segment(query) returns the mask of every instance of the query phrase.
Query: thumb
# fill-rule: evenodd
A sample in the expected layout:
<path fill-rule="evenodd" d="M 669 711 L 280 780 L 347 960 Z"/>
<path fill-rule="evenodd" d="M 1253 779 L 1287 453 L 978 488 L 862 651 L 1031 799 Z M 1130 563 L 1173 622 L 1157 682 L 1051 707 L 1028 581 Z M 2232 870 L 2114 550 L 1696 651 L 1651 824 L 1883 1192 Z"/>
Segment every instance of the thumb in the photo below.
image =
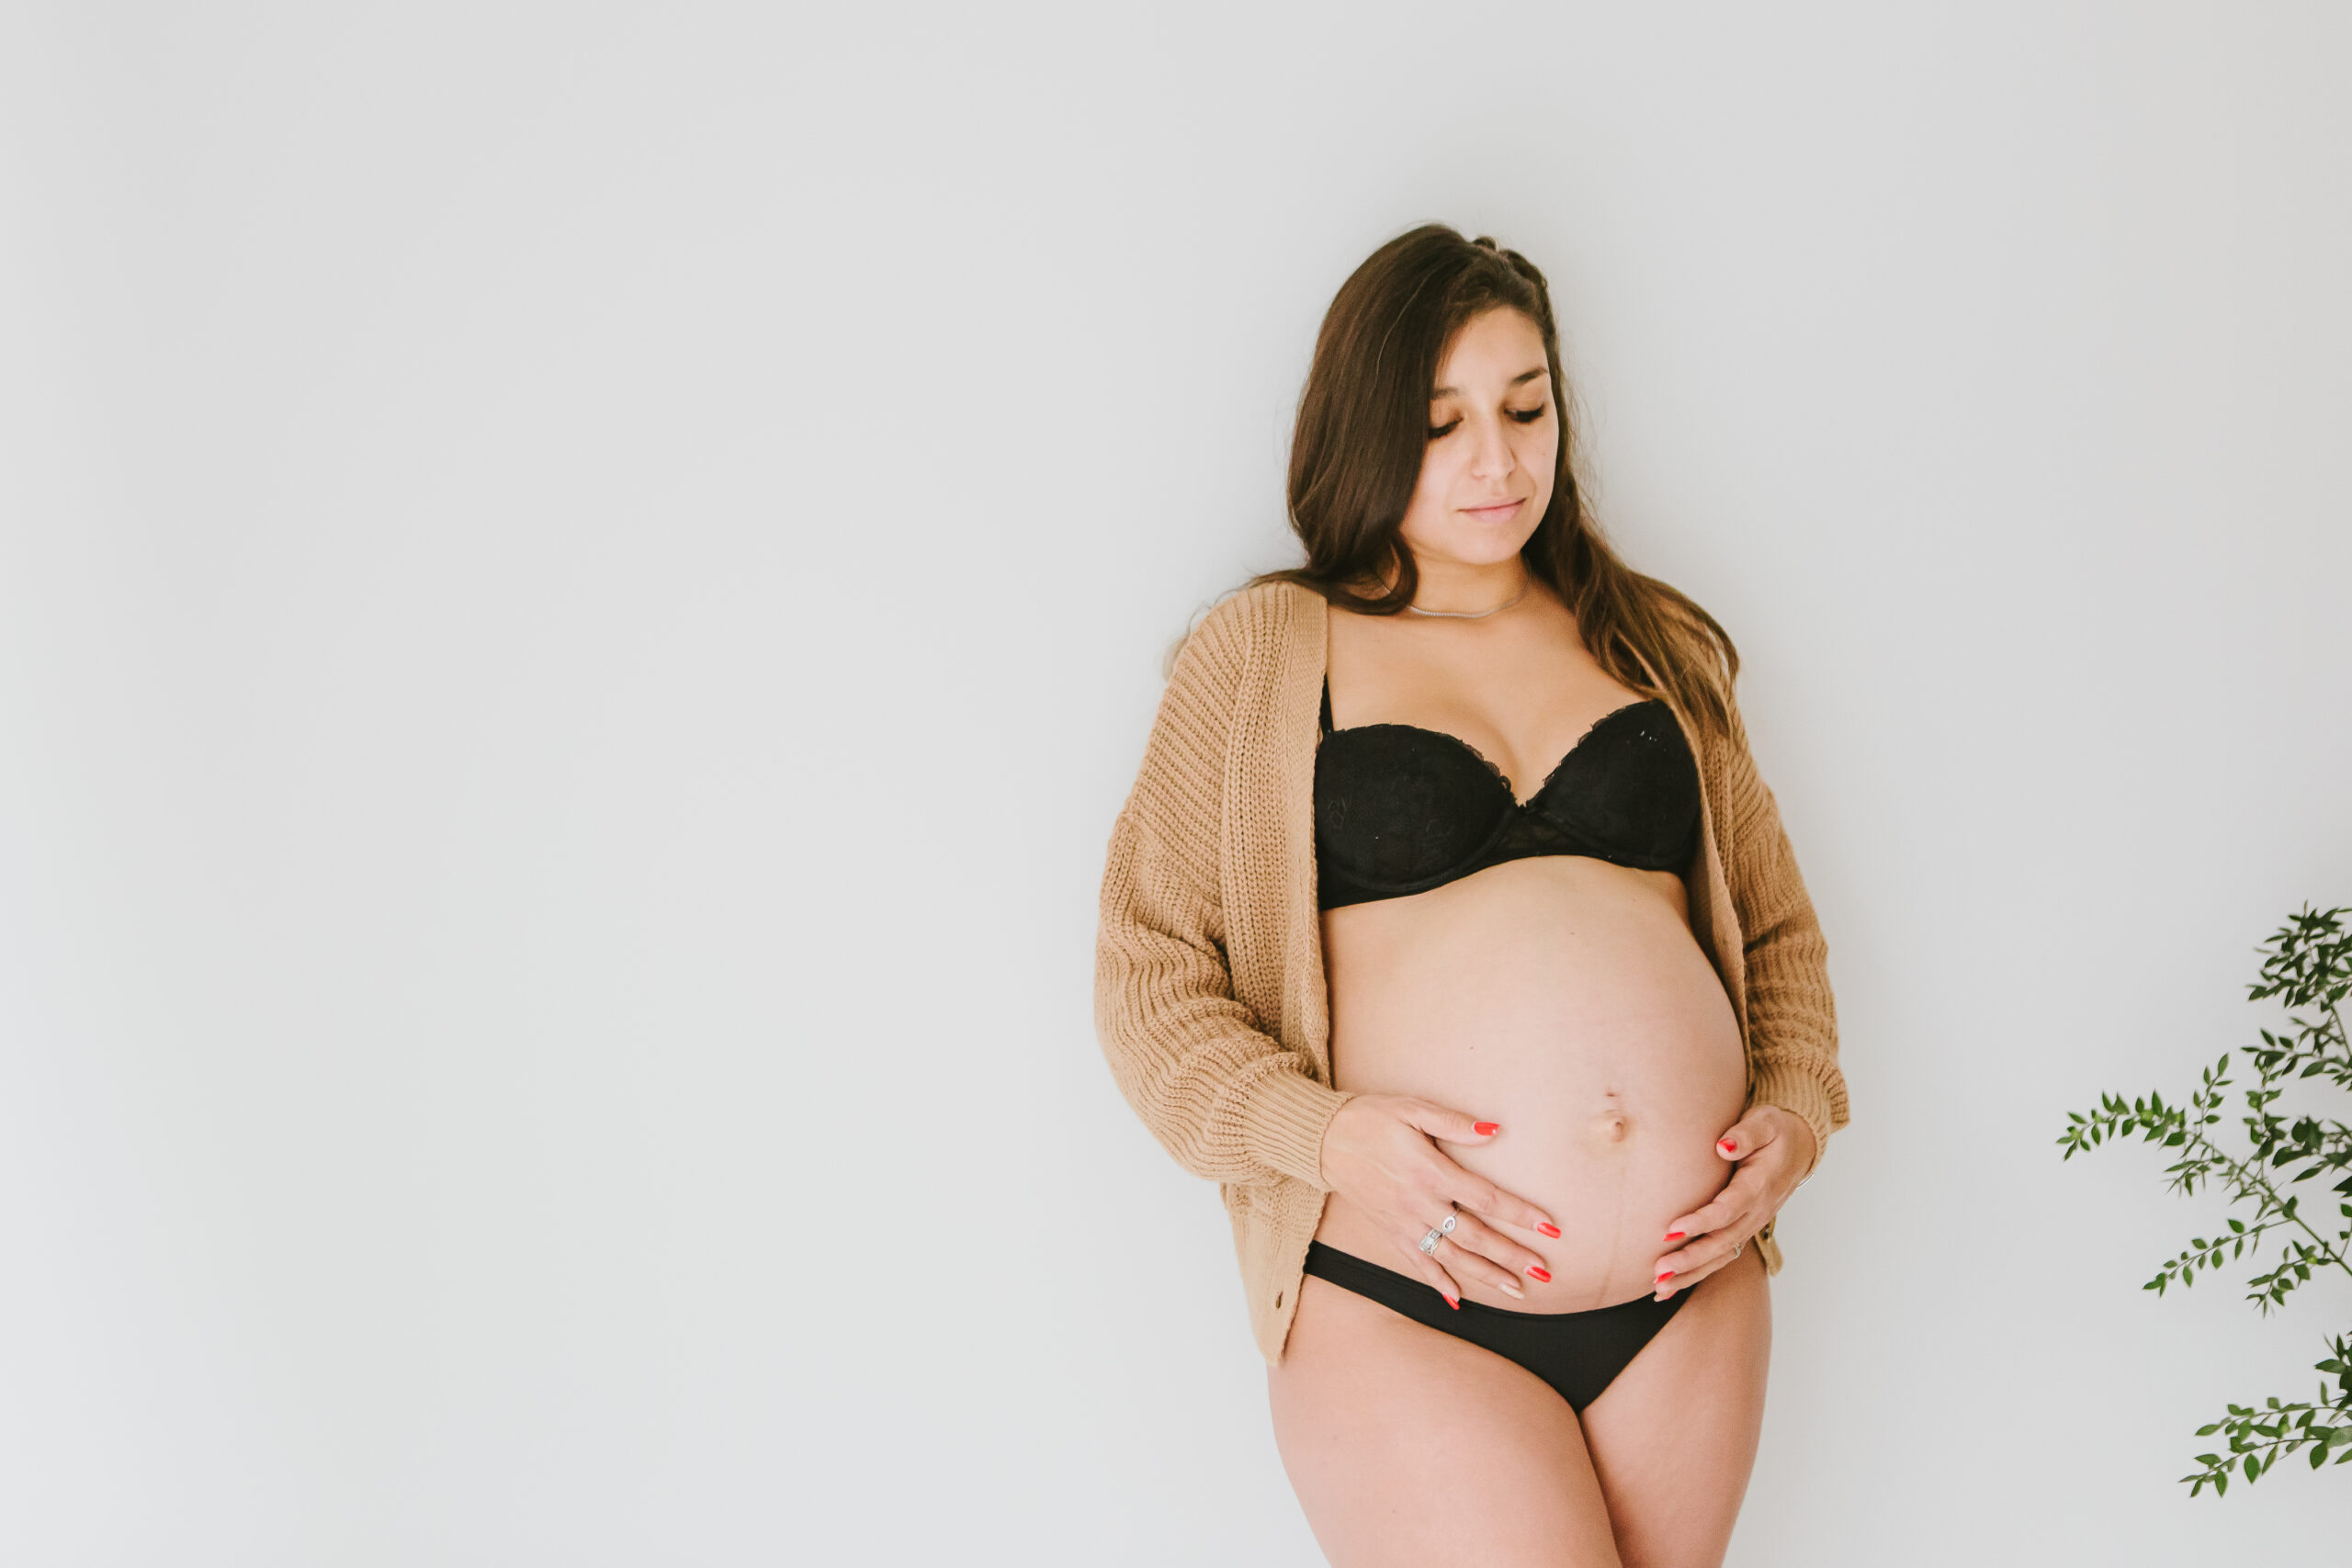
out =
<path fill-rule="evenodd" d="M 1715 1149 L 1721 1157 L 1735 1162 L 1750 1155 L 1771 1140 L 1771 1132 L 1762 1122 L 1752 1117 L 1744 1117 L 1716 1141 Z"/>
<path fill-rule="evenodd" d="M 1407 1123 L 1437 1139 L 1458 1144 L 1483 1144 L 1500 1131 L 1498 1124 L 1489 1121 L 1478 1120 L 1464 1112 L 1418 1099 L 1408 1099 L 1399 1108 L 1398 1115 Z"/>

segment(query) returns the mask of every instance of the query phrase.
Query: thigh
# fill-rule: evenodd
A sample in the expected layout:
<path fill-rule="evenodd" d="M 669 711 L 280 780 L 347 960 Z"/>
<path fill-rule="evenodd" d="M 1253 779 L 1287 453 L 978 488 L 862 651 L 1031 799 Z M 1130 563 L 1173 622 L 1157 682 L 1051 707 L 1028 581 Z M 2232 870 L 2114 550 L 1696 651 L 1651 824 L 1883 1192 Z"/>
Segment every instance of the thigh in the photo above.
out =
<path fill-rule="evenodd" d="M 1575 1415 L 1554 1390 L 1507 1359 L 1408 1319 L 1317 1277 L 1305 1279 L 1283 1360 L 1268 1375 L 1274 1429 L 1283 1464 L 1318 1541 L 1334 1568 L 1430 1568 L 1432 1563 L 1476 1562 L 1483 1568 L 1619 1568 L 1608 1512 Z"/>
<path fill-rule="evenodd" d="M 1757 1451 L 1765 1396 L 1770 1335 L 1769 1291 L 1760 1258 L 1754 1249 L 1699 1284 L 1673 1318 L 1583 1413 L 1583 1429 L 1593 1466 L 1606 1497 L 1626 1568 L 1716 1568 L 1724 1558 Z"/>

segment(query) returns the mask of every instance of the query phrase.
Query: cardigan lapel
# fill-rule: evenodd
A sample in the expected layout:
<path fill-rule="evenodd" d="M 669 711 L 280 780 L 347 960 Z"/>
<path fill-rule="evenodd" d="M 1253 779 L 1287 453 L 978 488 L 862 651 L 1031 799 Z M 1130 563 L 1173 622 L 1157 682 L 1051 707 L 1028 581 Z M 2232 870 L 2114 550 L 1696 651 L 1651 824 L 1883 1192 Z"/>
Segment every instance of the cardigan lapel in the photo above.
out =
<path fill-rule="evenodd" d="M 1666 702 L 1681 729 L 1700 776 L 1702 801 L 1701 842 L 1696 861 L 1686 876 L 1691 931 L 1723 983 L 1745 1043 L 1748 1035 L 1745 984 L 1744 942 L 1727 882 L 1725 845 L 1718 823 L 1729 784 L 1719 744 L 1705 734 L 1668 692 L 1645 657 L 1633 650 L 1653 689 Z"/>
<path fill-rule="evenodd" d="M 1319 701 L 1328 661 L 1328 603 L 1319 593 L 1285 582 L 1281 597 L 1284 635 L 1279 638 L 1279 732 L 1282 743 L 1282 807 L 1290 840 L 1286 902 L 1293 914 L 1287 936 L 1295 983 L 1285 999 L 1283 1036 L 1306 1048 L 1325 1082 L 1330 1078 L 1329 998 L 1326 983 L 1314 839 L 1313 782 L 1316 752 L 1319 740 Z"/>

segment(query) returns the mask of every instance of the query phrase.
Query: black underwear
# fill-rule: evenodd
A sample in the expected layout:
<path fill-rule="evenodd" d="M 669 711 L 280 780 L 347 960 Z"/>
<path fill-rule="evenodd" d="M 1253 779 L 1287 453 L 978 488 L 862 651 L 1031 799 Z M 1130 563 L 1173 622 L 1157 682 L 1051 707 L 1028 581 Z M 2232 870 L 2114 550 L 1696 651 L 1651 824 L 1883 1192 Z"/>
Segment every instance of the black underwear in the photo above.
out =
<path fill-rule="evenodd" d="M 1327 677 L 1313 785 L 1319 906 L 1325 908 L 1424 892 L 1510 860 L 1543 855 L 1581 855 L 1638 869 L 1687 873 L 1696 854 L 1702 802 L 1695 761 L 1671 708 L 1656 699 L 1633 703 L 1603 716 L 1570 749 L 1528 802 L 1518 803 L 1506 775 L 1468 743 L 1451 734 L 1401 724 L 1376 724 L 1333 729 Z"/>
<path fill-rule="evenodd" d="M 1464 1339 L 1516 1362 L 1554 1388 L 1580 1415 L 1680 1309 L 1689 1292 L 1679 1290 L 1662 1303 L 1650 1294 L 1599 1309 L 1561 1314 L 1535 1314 L 1489 1307 L 1468 1300 L 1453 1309 L 1434 1287 L 1318 1242 L 1309 1242 L 1304 1271 L 1366 1297 L 1410 1319 Z"/>

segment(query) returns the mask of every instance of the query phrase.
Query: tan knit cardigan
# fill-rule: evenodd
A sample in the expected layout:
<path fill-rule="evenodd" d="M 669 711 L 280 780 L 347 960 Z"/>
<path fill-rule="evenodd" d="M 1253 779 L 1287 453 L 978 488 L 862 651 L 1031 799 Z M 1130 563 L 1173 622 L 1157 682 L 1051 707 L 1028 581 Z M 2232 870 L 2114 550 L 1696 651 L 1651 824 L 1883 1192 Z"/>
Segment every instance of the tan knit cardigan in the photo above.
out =
<path fill-rule="evenodd" d="M 1295 1308 L 1305 1251 L 1323 1212 L 1320 1140 L 1347 1095 L 1332 1088 L 1311 806 L 1329 607 L 1318 594 L 1286 582 L 1247 589 L 1216 607 L 1184 644 L 1157 714 L 1139 775 L 1112 833 L 1101 897 L 1096 976 L 1097 1030 L 1118 1086 L 1152 1132 L 1187 1171 L 1218 1181 L 1230 1217 L 1257 1343 L 1269 1362 L 1279 1361 Z M 1687 876 L 1692 930 L 1721 978 L 1743 1031 L 1751 1103 L 1781 1105 L 1808 1122 L 1820 1149 L 1849 1117 L 1822 937 L 1770 794 L 1757 776 L 1736 711 L 1728 736 L 1709 735 L 1675 707 L 1700 766 L 1705 808 L 1702 851 Z M 1770 1271 L 1781 1255 L 1768 1225 L 1757 1242 Z"/>

